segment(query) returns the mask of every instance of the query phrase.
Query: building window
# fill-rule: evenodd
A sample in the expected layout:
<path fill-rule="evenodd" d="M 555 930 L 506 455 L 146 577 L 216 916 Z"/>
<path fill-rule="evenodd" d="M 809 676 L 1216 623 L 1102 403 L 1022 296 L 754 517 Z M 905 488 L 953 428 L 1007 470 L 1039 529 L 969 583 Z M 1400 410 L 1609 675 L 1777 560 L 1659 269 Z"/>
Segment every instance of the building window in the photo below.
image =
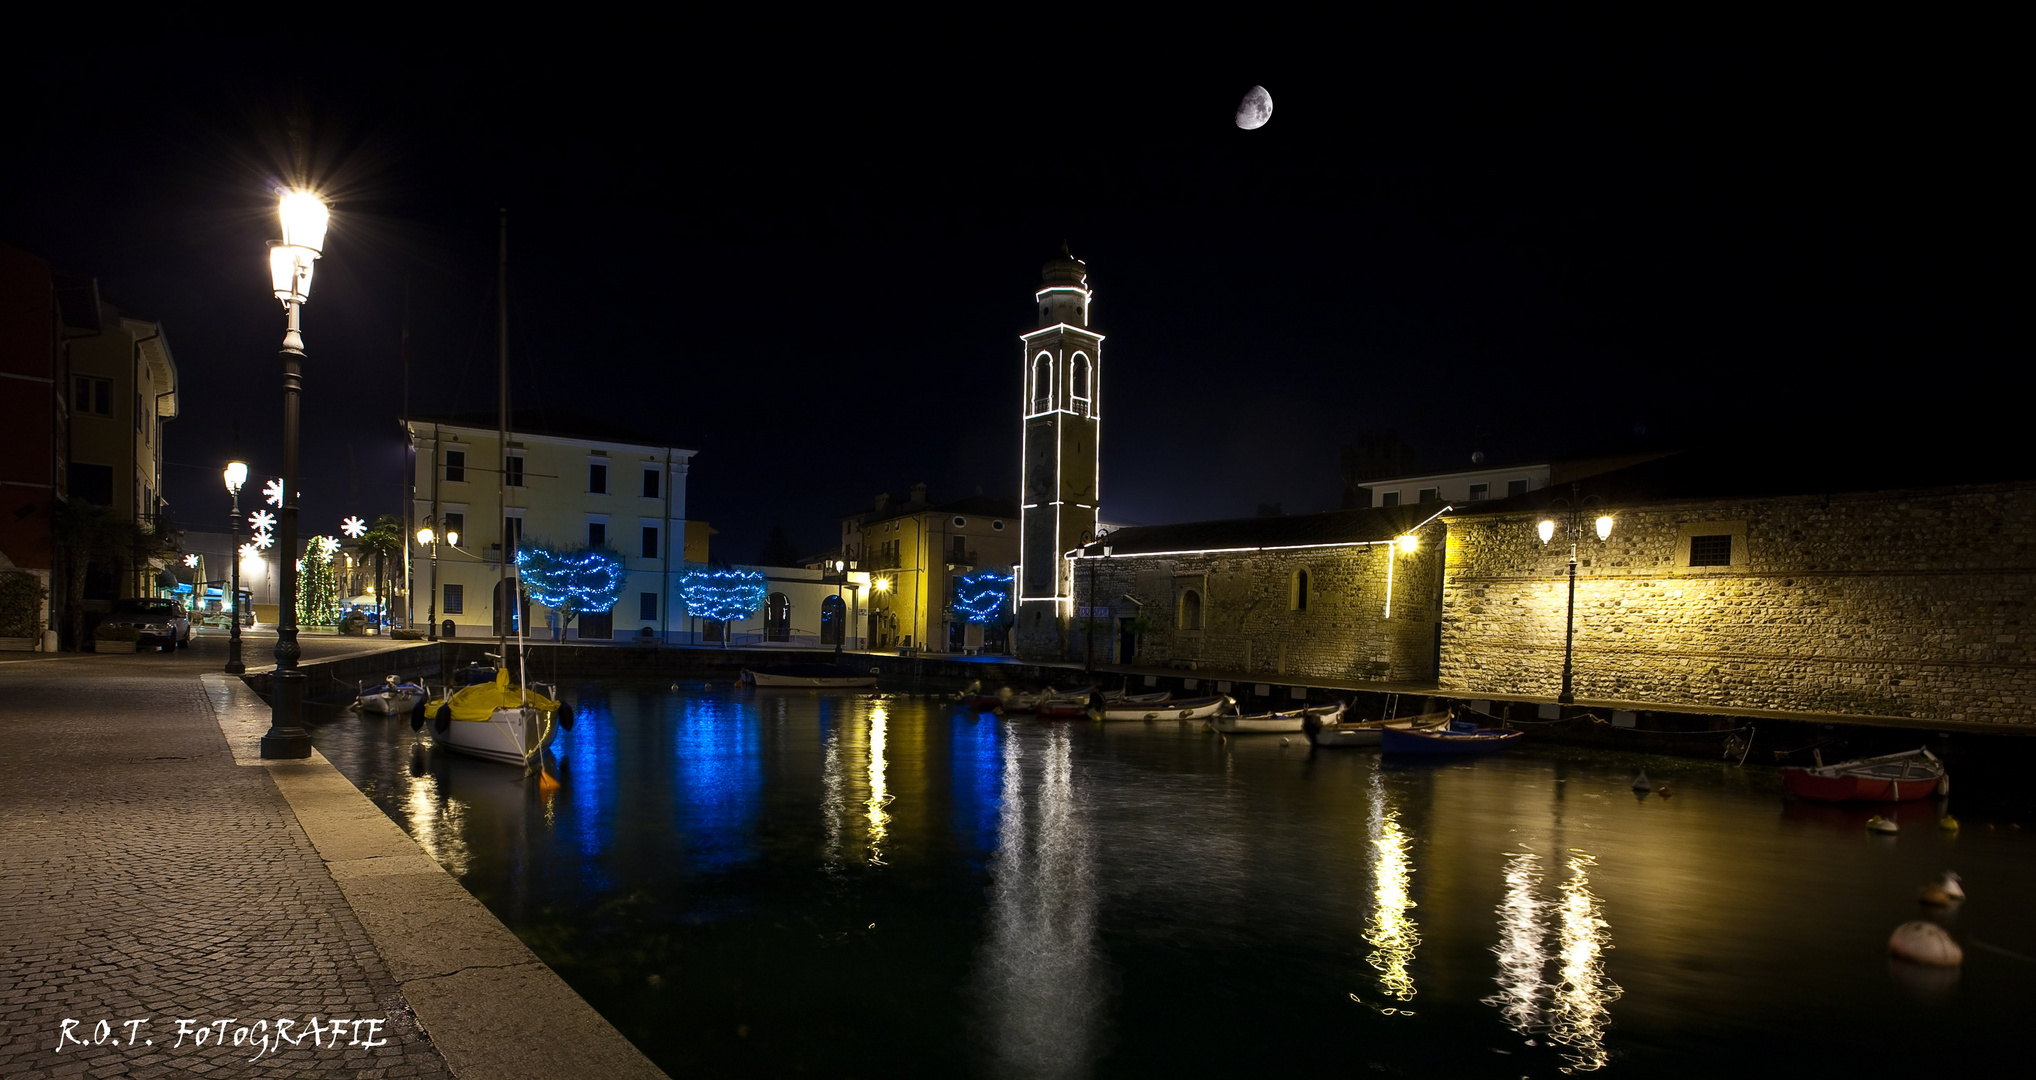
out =
<path fill-rule="evenodd" d="M 1507 493 L 1509 497 L 1525 494 L 1528 490 L 1529 481 L 1525 479 L 1508 480 Z"/>
<path fill-rule="evenodd" d="M 579 618 L 577 636 L 582 639 L 611 639 L 613 635 L 613 609 L 596 612 L 582 613 Z"/>
<path fill-rule="evenodd" d="M 992 527 L 994 531 L 1002 531 L 1004 527 L 1004 522 L 1001 520 L 993 520 Z"/>
<path fill-rule="evenodd" d="M 1380 497 L 1382 507 L 1397 507 L 1400 503 L 1400 493 L 1397 491 L 1383 492 Z"/>
<path fill-rule="evenodd" d="M 606 524 L 599 522 L 590 522 L 587 527 L 588 533 L 588 543 L 590 547 L 599 548 L 606 546 Z"/>
<path fill-rule="evenodd" d="M 465 482 L 466 454 L 463 450 L 448 450 L 444 454 L 445 481 L 450 482 Z"/>
<path fill-rule="evenodd" d="M 110 416 L 111 380 L 86 376 L 74 376 L 74 386 L 72 406 L 74 411 L 91 415 Z"/>
<path fill-rule="evenodd" d="M 1489 498 L 1489 484 L 1484 483 L 1469 484 L 1468 501 L 1482 501 Z"/>
<path fill-rule="evenodd" d="M 68 465 L 68 488 L 70 494 L 96 506 L 111 506 L 113 497 L 113 470 L 111 466 L 72 461 Z"/>
<path fill-rule="evenodd" d="M 776 642 L 789 642 L 791 637 L 791 607 L 789 599 L 784 593 L 774 592 L 768 596 L 766 607 L 766 640 Z"/>
<path fill-rule="evenodd" d="M 1182 593 L 1179 608 L 1179 628 L 1185 630 L 1202 630 L 1202 599 L 1199 592 L 1189 588 Z"/>
<path fill-rule="evenodd" d="M 1310 574 L 1304 569 L 1294 571 L 1290 583 L 1290 611 L 1308 611 L 1310 583 Z"/>
<path fill-rule="evenodd" d="M 1044 411 L 1051 407 L 1052 397 L 1053 367 L 1051 356 L 1042 352 L 1035 360 L 1033 371 L 1032 404 L 1034 412 Z"/>
<path fill-rule="evenodd" d="M 1087 400 L 1090 396 L 1090 390 L 1092 366 L 1085 354 L 1077 353 L 1074 359 L 1072 371 L 1072 397 Z"/>
<path fill-rule="evenodd" d="M 503 528 L 503 546 L 505 559 L 511 560 L 515 558 L 523 530 L 523 519 L 519 517 L 505 517 Z"/>
<path fill-rule="evenodd" d="M 453 535 L 464 534 L 464 512 L 448 512 L 443 515 L 444 530 L 448 536 Z"/>
<path fill-rule="evenodd" d="M 660 474 L 657 468 L 647 468 L 643 471 L 642 486 L 642 498 L 660 498 L 661 489 Z"/>
<path fill-rule="evenodd" d="M 967 549 L 967 538 L 963 536 L 953 536 L 951 552 L 949 561 L 958 564 L 966 564 L 970 562 Z"/>
<path fill-rule="evenodd" d="M 655 559 L 659 557 L 659 528 L 655 526 L 643 526 L 641 530 L 641 557 L 645 559 Z"/>
<path fill-rule="evenodd" d="M 519 455 L 511 455 L 506 458 L 504 479 L 507 486 L 519 487 L 524 486 L 524 458 Z"/>
<path fill-rule="evenodd" d="M 1708 566 L 1731 566 L 1732 536 L 1728 534 L 1691 536 L 1689 565 L 1693 567 Z"/>
<path fill-rule="evenodd" d="M 959 516 L 954 517 L 952 522 L 954 527 L 959 528 L 965 527 L 966 523 L 966 518 Z"/>
<path fill-rule="evenodd" d="M 450 583 L 443 586 L 444 594 L 442 608 L 443 612 L 448 615 L 456 615 L 464 613 L 463 585 Z"/>
<path fill-rule="evenodd" d="M 1423 488 L 1418 491 L 1417 503 L 1431 503 L 1440 501 L 1439 496 L 1439 489 L 1435 488 Z"/>
<path fill-rule="evenodd" d="M 639 620 L 648 622 L 657 620 L 658 614 L 658 594 L 654 592 L 641 592 L 639 596 Z"/>
<path fill-rule="evenodd" d="M 603 494 L 608 493 L 607 482 L 607 466 L 603 464 L 590 464 L 588 471 L 588 493 Z"/>

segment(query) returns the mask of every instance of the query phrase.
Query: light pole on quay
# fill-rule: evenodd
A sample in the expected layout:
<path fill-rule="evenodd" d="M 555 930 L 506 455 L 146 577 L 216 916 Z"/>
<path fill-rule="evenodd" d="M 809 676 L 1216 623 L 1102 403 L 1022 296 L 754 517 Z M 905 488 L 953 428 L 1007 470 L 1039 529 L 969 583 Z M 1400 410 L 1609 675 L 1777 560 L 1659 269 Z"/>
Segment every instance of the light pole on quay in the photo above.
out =
<path fill-rule="evenodd" d="M 330 214 L 323 200 L 309 190 L 293 189 L 281 193 L 279 208 L 283 239 L 269 243 L 273 292 L 286 311 L 286 330 L 279 355 L 282 361 L 284 400 L 282 498 L 277 533 L 281 579 L 279 620 L 272 691 L 272 727 L 260 740 L 260 756 L 265 759 L 305 758 L 311 754 L 310 740 L 301 723 L 305 676 L 296 669 L 301 655 L 297 623 L 297 491 L 299 471 L 299 412 L 305 359 L 300 328 L 300 311 L 307 301 L 314 262 L 320 257 Z"/>
<path fill-rule="evenodd" d="M 1574 615 L 1578 559 L 1577 547 L 1584 534 L 1584 523 L 1587 505 L 1598 501 L 1596 496 L 1580 497 L 1578 484 L 1572 484 L 1572 494 L 1568 499 L 1558 498 L 1549 505 L 1551 510 L 1559 510 L 1570 544 L 1568 567 L 1568 591 L 1565 630 L 1565 648 L 1560 691 L 1556 701 L 1562 705 L 1573 704 L 1573 661 Z M 1611 514 L 1601 514 L 1595 518 L 1595 534 L 1601 545 L 1609 538 L 1615 521 Z M 1558 527 L 1557 518 L 1546 518 L 1539 522 L 1537 532 L 1544 546 L 1551 542 Z"/>
<path fill-rule="evenodd" d="M 241 556 L 238 550 L 237 527 L 239 518 L 238 495 L 244 485 L 248 472 L 247 464 L 236 460 L 228 463 L 223 472 L 223 479 L 232 501 L 232 516 L 229 523 L 229 560 L 231 564 L 231 587 L 232 591 L 229 657 L 224 669 L 227 674 L 240 675 L 245 672 L 240 631 L 241 614 L 239 582 L 239 565 Z"/>
<path fill-rule="evenodd" d="M 457 547 L 458 532 L 447 532 L 442 535 L 434 531 L 435 518 L 427 516 L 425 525 L 417 531 L 416 538 L 419 544 L 430 548 L 431 554 L 428 602 L 428 640 L 438 641 L 438 628 L 435 605 L 437 594 L 436 570 L 438 559 L 438 548 L 440 541 Z"/>
<path fill-rule="evenodd" d="M 1085 673 L 1093 673 L 1093 644 L 1098 622 L 1095 601 L 1095 564 L 1086 553 L 1086 548 L 1094 544 L 1103 543 L 1111 532 L 1106 527 L 1091 531 L 1085 531 L 1078 541 L 1077 551 L 1083 553 L 1083 560 L 1089 562 L 1089 587 L 1087 591 L 1088 605 L 1084 623 L 1085 657 Z M 1104 542 L 1101 557 L 1108 557 L 1112 550 L 1111 546 Z"/>

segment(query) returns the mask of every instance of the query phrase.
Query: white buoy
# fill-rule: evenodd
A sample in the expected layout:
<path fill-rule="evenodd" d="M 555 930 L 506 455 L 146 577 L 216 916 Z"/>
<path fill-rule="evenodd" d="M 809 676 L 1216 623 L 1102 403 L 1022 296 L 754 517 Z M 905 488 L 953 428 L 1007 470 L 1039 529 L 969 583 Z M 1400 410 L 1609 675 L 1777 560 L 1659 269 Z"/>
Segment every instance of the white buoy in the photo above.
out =
<path fill-rule="evenodd" d="M 1962 949 L 1943 928 L 1934 923 L 1923 921 L 1913 921 L 1900 925 L 1889 938 L 1889 950 L 1893 955 L 1916 963 L 1944 967 L 1959 966 L 1962 962 Z"/>
<path fill-rule="evenodd" d="M 1869 818 L 1866 823 L 1867 830 L 1879 833 L 1890 834 L 1898 832 L 1899 826 L 1893 819 L 1876 815 Z"/>
<path fill-rule="evenodd" d="M 1919 899 L 1922 903 L 1938 906 L 1946 906 L 1965 899 L 1965 894 L 1960 883 L 1962 879 L 1954 871 L 1946 871 L 1939 881 L 1925 885 L 1919 891 Z"/>
<path fill-rule="evenodd" d="M 1643 770 L 1639 774 L 1632 784 L 1632 790 L 1639 792 L 1644 792 L 1651 791 L 1653 786 Z"/>

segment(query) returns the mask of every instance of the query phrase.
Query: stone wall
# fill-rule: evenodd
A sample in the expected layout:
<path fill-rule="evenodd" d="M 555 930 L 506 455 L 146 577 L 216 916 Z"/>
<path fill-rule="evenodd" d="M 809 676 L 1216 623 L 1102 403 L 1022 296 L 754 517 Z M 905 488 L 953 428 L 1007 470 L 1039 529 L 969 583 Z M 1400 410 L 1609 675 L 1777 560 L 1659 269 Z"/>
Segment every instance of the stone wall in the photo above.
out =
<path fill-rule="evenodd" d="M 1074 585 L 1077 605 L 1108 608 L 1094 646 L 1096 659 L 1118 661 L 1119 619 L 1144 615 L 1154 626 L 1139 639 L 1136 663 L 1142 666 L 1184 666 L 1238 673 L 1426 683 L 1433 679 L 1436 625 L 1440 615 L 1440 557 L 1431 549 L 1394 555 L 1384 544 L 1189 555 L 1123 556 L 1077 563 Z M 1202 627 L 1198 630 L 1181 626 L 1181 598 L 1191 588 L 1202 597 Z M 1309 594 L 1306 610 L 1294 610 L 1295 571 L 1308 572 Z M 1081 660 L 1086 646 L 1078 619 L 1069 652 Z M 1389 562 L 1392 566 L 1392 613 L 1385 612 Z"/>
<path fill-rule="evenodd" d="M 1574 679 L 1576 697 L 1682 708 L 1739 709 L 2029 725 L 2036 683 L 2025 626 L 2036 575 L 2036 485 L 2001 486 L 1654 505 L 1617 512 L 1612 537 L 1601 545 L 1586 521 L 1576 591 Z M 1444 692 L 1554 697 L 1561 683 L 1568 548 L 1560 536 L 1544 548 L 1533 531 L 1538 514 L 1448 517 L 1439 684 Z M 1689 566 L 1692 535 L 1731 536 L 1731 566 Z"/>

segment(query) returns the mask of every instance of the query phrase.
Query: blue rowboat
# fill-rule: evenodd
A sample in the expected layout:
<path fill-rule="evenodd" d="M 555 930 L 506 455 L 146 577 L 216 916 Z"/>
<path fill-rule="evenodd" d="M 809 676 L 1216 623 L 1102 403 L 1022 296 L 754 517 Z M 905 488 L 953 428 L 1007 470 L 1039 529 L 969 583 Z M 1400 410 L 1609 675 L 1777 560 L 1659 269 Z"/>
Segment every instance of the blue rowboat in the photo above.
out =
<path fill-rule="evenodd" d="M 1523 736 L 1523 732 L 1481 728 L 1468 721 L 1454 721 L 1447 728 L 1417 729 L 1388 728 L 1382 732 L 1382 751 L 1389 754 L 1440 756 L 1471 756 L 1503 751 L 1518 742 Z"/>

